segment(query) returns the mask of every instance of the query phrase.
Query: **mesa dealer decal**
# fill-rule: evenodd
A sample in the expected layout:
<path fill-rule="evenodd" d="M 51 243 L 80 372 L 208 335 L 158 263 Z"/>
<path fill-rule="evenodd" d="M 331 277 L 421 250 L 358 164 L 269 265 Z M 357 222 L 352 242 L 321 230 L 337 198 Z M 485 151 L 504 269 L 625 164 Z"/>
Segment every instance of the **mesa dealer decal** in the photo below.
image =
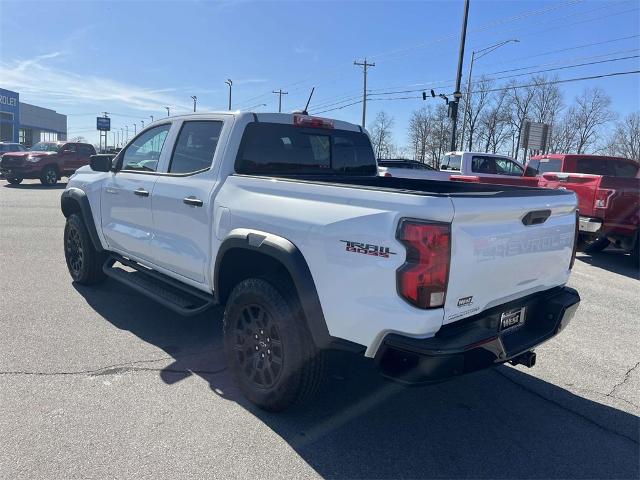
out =
<path fill-rule="evenodd" d="M 389 247 L 385 247 L 366 243 L 362 243 L 344 240 L 340 240 L 341 242 L 346 243 L 346 252 L 357 253 L 385 258 L 389 258 L 390 255 L 395 255 L 395 252 L 391 252 Z"/>

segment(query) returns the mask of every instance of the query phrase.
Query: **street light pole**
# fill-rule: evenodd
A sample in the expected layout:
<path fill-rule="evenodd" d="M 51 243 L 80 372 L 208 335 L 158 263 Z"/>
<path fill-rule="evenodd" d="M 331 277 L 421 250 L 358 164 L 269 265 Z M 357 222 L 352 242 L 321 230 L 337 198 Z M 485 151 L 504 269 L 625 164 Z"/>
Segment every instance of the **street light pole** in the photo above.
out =
<path fill-rule="evenodd" d="M 134 130 L 134 136 L 137 135 L 137 124 L 134 122 L 133 126 Z"/>
<path fill-rule="evenodd" d="M 225 82 L 229 87 L 228 105 L 228 109 L 229 111 L 231 110 L 232 102 L 232 87 L 233 83 L 231 79 L 227 79 Z"/>
<path fill-rule="evenodd" d="M 193 100 L 193 111 L 195 114 L 196 110 L 197 96 L 191 96 L 191 97 Z"/>
<path fill-rule="evenodd" d="M 454 102 L 450 105 L 451 111 L 451 128 L 450 151 L 456 151 L 456 137 L 457 117 L 459 102 L 462 95 L 460 91 L 464 56 L 464 52 L 466 39 L 467 24 L 469 7 L 469 0 L 465 0 L 462 28 L 460 42 L 458 63 L 456 81 L 456 87 L 453 95 L 454 97 Z"/>
<path fill-rule="evenodd" d="M 151 120 L 152 124 L 154 120 L 154 116 L 152 115 L 150 115 Z"/>
<path fill-rule="evenodd" d="M 167 111 L 167 117 L 171 116 L 170 115 L 170 108 L 169 106 L 165 106 L 165 108 Z"/>
<path fill-rule="evenodd" d="M 144 120 L 141 120 L 141 127 L 144 128 Z"/>
<path fill-rule="evenodd" d="M 476 51 L 472 51 L 471 59 L 468 74 L 468 78 L 465 102 L 465 108 L 463 118 L 463 123 L 461 137 L 461 148 L 464 148 L 464 143 L 466 128 L 467 115 L 471 104 L 472 74 L 474 63 L 475 60 L 480 58 L 509 43 L 519 43 L 519 39 L 509 39 Z M 469 149 L 470 151 L 473 145 L 469 145 Z"/>

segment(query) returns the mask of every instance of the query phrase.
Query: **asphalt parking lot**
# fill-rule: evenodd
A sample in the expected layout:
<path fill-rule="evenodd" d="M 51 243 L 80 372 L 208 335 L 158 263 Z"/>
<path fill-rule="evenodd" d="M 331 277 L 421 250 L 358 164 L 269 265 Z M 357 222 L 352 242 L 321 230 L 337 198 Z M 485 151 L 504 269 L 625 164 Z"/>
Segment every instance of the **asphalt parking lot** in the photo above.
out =
<path fill-rule="evenodd" d="M 64 219 L 58 206 L 64 183 L 49 189 L 32 180 L 15 187 L 0 182 L 0 478 L 310 478 L 639 478 L 640 353 L 639 271 L 628 256 L 612 249 L 594 257 L 579 255 L 570 284 L 582 295 L 582 303 L 574 322 L 559 336 L 538 349 L 538 364 L 533 368 L 503 366 L 430 387 L 404 388 L 381 379 L 369 361 L 345 354 L 333 355 L 329 378 L 321 395 L 312 403 L 282 414 L 268 414 L 249 405 L 234 386 L 222 357 L 220 309 L 187 320 L 111 281 L 92 288 L 73 285 L 67 272 L 62 247 Z"/>

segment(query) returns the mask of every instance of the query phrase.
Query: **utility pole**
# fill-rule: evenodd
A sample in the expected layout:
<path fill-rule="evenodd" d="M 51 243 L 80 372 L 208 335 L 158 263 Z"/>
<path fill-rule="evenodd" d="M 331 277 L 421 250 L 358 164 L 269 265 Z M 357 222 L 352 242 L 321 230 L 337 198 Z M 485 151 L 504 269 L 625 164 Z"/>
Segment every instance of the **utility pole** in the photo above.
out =
<path fill-rule="evenodd" d="M 168 106 L 163 107 L 167 110 L 167 117 L 171 116 L 170 115 L 170 107 Z"/>
<path fill-rule="evenodd" d="M 376 63 L 368 63 L 366 57 L 363 62 L 354 61 L 354 65 L 363 67 L 364 80 L 363 89 L 363 99 L 362 122 L 362 128 L 366 128 L 365 121 L 366 123 L 366 112 L 367 90 L 367 79 L 368 67 L 374 67 Z"/>
<path fill-rule="evenodd" d="M 457 69 L 456 86 L 453 96 L 455 101 L 450 104 L 451 122 L 451 130 L 450 151 L 456 151 L 456 137 L 457 117 L 459 101 L 463 94 L 460 91 L 463 65 L 466 36 L 469 5 L 469 0 L 465 0 L 461 35 L 459 51 L 458 65 Z"/>
<path fill-rule="evenodd" d="M 134 136 L 138 135 L 137 134 L 137 124 L 134 122 L 133 126 L 134 130 Z"/>
<path fill-rule="evenodd" d="M 277 90 L 279 91 L 275 91 L 275 90 L 271 93 L 278 94 L 279 96 L 279 108 L 278 112 L 281 113 L 282 99 L 282 95 L 285 95 L 289 93 L 287 92 L 283 92 L 282 89 Z"/>
<path fill-rule="evenodd" d="M 125 125 L 126 139 L 125 141 L 128 142 L 129 139 L 128 126 L 129 125 Z"/>
<path fill-rule="evenodd" d="M 193 100 L 193 111 L 195 114 L 196 110 L 197 96 L 191 96 L 191 97 Z"/>
<path fill-rule="evenodd" d="M 231 110 L 232 102 L 232 87 L 233 83 L 231 79 L 227 79 L 225 82 L 229 87 L 228 104 L 228 108 L 229 112 Z"/>

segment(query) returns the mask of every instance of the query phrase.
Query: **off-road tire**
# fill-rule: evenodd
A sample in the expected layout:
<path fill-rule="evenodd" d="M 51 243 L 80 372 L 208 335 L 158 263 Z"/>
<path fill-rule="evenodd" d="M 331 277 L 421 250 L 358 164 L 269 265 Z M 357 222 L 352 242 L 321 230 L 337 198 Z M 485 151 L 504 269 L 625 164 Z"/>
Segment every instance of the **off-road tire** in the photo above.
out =
<path fill-rule="evenodd" d="M 84 285 L 90 285 L 97 284 L 103 281 L 106 277 L 102 269 L 107 257 L 107 252 L 98 252 L 95 248 L 92 242 L 85 224 L 80 215 L 76 214 L 72 214 L 67 218 L 64 233 L 64 245 L 65 257 L 68 269 L 74 281 Z"/>
<path fill-rule="evenodd" d="M 59 178 L 57 170 L 53 166 L 49 165 L 43 169 L 40 176 L 40 180 L 43 185 L 52 186 L 57 184 Z"/>
<path fill-rule="evenodd" d="M 228 364 L 242 393 L 254 404 L 267 411 L 281 411 L 294 404 L 306 401 L 315 394 L 324 376 L 324 354 L 315 345 L 306 324 L 304 315 L 297 299 L 280 293 L 269 280 L 250 278 L 239 283 L 232 291 L 226 304 L 223 323 L 225 348 Z"/>

